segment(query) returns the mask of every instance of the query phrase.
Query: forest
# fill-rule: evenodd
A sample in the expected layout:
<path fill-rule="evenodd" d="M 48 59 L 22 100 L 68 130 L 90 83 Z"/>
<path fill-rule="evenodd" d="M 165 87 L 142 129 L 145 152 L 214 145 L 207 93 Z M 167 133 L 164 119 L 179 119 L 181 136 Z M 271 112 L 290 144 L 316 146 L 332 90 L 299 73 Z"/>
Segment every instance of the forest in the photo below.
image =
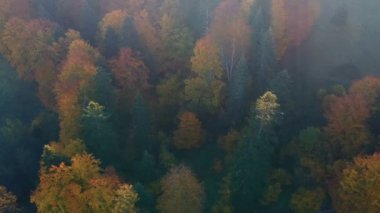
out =
<path fill-rule="evenodd" d="M 0 212 L 81 213 L 234 213 L 380 213 L 380 21 L 379 0 L 75 0 L 0 0 Z"/>

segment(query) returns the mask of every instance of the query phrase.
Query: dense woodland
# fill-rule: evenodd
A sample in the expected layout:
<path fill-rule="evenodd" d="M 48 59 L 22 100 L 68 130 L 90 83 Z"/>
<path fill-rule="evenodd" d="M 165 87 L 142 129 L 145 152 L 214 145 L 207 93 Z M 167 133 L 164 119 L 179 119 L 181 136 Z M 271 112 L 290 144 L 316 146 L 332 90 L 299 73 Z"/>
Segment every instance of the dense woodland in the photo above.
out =
<path fill-rule="evenodd" d="M 80 0 L 0 0 L 0 212 L 92 213 L 153 212 L 176 213 L 286 212 L 303 213 L 378 213 L 380 209 L 380 77 L 379 42 L 380 2 L 373 0 Z"/>

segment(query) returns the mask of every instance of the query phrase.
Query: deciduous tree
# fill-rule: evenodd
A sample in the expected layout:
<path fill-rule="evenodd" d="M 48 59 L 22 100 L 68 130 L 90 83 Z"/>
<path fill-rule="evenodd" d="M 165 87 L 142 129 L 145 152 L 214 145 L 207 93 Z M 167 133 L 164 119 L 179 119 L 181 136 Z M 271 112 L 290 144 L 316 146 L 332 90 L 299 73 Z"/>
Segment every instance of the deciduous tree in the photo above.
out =
<path fill-rule="evenodd" d="M 380 184 L 379 176 L 380 178 L 380 154 L 377 153 L 371 156 L 360 156 L 355 158 L 353 164 L 344 169 L 342 176 L 340 180 L 338 191 L 338 196 L 334 200 L 334 202 L 337 212 L 364 212 L 373 213 L 377 212 L 380 207 L 379 192 L 377 189 L 380 187 L 379 182 Z"/>
<path fill-rule="evenodd" d="M 36 190 L 31 197 L 31 202 L 35 203 L 39 212 L 121 212 L 136 212 L 134 205 L 138 198 L 131 185 L 121 183 L 117 176 L 113 174 L 102 174 L 99 165 L 101 163 L 92 156 L 87 154 L 73 156 L 71 160 L 71 165 L 66 165 L 62 163 L 58 166 L 53 166 L 49 168 L 42 168 L 40 174 L 40 182 Z"/>
<path fill-rule="evenodd" d="M 223 100 L 223 96 L 222 93 L 224 86 L 222 79 L 223 74 L 223 70 L 221 64 L 219 60 L 219 50 L 215 43 L 212 41 L 210 37 L 204 37 L 198 41 L 194 49 L 194 55 L 191 59 L 192 66 L 192 70 L 195 74 L 189 79 L 185 80 L 185 90 L 184 88 L 185 99 L 189 101 L 191 105 L 198 109 L 198 110 L 213 113 L 217 111 Z"/>
<path fill-rule="evenodd" d="M 17 199 L 15 195 L 14 195 L 10 192 L 8 192 L 6 188 L 2 186 L 0 186 L 0 211 L 3 212 L 18 212 L 17 205 Z"/>
<path fill-rule="evenodd" d="M 194 113 L 190 112 L 184 112 L 180 117 L 180 123 L 177 130 L 175 131 L 174 136 L 174 144 L 176 148 L 181 149 L 189 149 L 196 148 L 200 147 L 204 140 L 204 131 L 203 133 L 201 122 Z"/>
<path fill-rule="evenodd" d="M 97 73 L 97 68 L 96 64 L 100 54 L 91 46 L 82 40 L 79 39 L 74 41 L 70 44 L 69 51 L 60 74 L 58 77 L 58 82 L 56 88 L 58 109 L 60 120 L 60 139 L 63 143 L 73 139 L 81 138 L 81 110 L 82 108 L 79 102 L 79 96 L 81 91 L 87 86 L 89 82 Z"/>
<path fill-rule="evenodd" d="M 191 170 L 184 166 L 179 166 L 171 169 L 167 175 L 161 180 L 162 194 L 158 199 L 158 203 L 157 208 L 159 212 L 186 213 L 191 213 L 202 212 L 203 210 L 204 191 L 202 186 L 194 175 Z"/>

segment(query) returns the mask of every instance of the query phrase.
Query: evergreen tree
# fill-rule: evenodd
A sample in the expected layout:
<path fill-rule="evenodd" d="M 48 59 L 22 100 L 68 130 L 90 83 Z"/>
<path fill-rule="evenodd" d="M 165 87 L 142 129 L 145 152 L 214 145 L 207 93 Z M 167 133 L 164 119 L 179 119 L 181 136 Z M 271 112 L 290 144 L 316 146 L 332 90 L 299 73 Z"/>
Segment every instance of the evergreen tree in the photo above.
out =
<path fill-rule="evenodd" d="M 247 63 L 244 57 L 239 61 L 235 73 L 232 77 L 231 81 L 228 84 L 226 103 L 226 108 L 227 120 L 233 125 L 238 125 L 243 119 L 248 108 L 248 107 L 249 91 L 248 91 L 251 83 L 250 81 L 250 77 L 248 68 Z"/>
<path fill-rule="evenodd" d="M 248 121 L 248 127 L 246 127 L 240 140 L 238 149 L 236 150 L 230 171 L 231 182 L 232 202 L 235 210 L 239 212 L 251 212 L 259 207 L 260 201 L 269 183 L 270 175 L 273 166 L 274 148 L 277 142 L 276 136 L 273 132 L 273 125 L 276 119 L 276 115 L 278 114 L 278 105 L 276 96 L 272 92 L 267 92 L 257 100 L 256 104 L 252 106 L 250 115 Z"/>

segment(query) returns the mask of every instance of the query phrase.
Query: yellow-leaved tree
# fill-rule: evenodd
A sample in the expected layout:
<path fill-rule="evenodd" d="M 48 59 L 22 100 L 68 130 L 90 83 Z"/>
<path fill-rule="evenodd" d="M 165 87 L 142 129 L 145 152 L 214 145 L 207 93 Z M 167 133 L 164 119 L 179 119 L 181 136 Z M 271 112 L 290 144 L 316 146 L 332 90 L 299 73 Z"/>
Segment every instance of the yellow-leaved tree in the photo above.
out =
<path fill-rule="evenodd" d="M 78 155 L 71 158 L 71 165 L 67 165 L 62 163 L 58 166 L 53 166 L 49 168 L 42 168 L 40 172 L 40 182 L 37 188 L 33 193 L 31 197 L 31 202 L 36 204 L 38 212 L 44 213 L 57 212 L 76 212 L 80 213 L 91 212 L 95 213 L 110 212 L 120 213 L 125 212 L 136 212 L 135 205 L 138 199 L 138 196 L 131 185 L 123 184 L 115 174 L 103 174 L 100 167 L 100 162 L 91 155 L 86 154 Z"/>

